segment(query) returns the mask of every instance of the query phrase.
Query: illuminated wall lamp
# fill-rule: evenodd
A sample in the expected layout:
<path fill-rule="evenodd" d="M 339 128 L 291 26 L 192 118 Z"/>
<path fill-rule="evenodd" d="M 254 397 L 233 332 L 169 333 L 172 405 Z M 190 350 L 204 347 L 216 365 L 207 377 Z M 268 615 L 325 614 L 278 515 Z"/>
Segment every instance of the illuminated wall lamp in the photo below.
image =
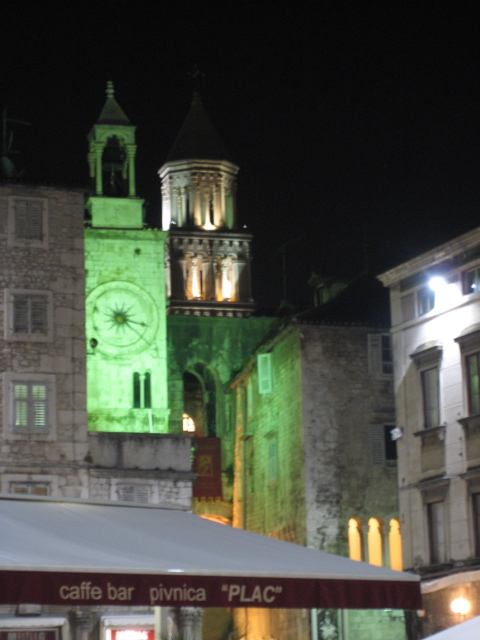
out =
<path fill-rule="evenodd" d="M 440 276 L 435 276 L 430 279 L 428 284 L 430 288 L 431 289 L 436 292 L 438 292 L 446 288 L 447 284 L 446 279 Z"/>
<path fill-rule="evenodd" d="M 466 599 L 462 597 L 458 597 L 460 598 L 456 598 L 451 602 L 450 607 L 453 613 L 463 616 L 470 612 L 471 608 L 470 602 Z"/>

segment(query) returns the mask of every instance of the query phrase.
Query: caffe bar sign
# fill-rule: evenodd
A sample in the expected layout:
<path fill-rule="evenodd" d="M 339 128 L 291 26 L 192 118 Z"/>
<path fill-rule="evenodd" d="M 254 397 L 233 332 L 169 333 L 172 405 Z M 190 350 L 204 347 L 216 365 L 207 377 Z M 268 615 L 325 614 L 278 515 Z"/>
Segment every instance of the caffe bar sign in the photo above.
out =
<path fill-rule="evenodd" d="M 88 605 L 237 607 L 312 608 L 414 608 L 420 601 L 410 582 L 341 579 L 239 577 L 229 576 L 195 576 L 164 574 L 158 575 L 85 573 L 0 571 L 0 602 L 50 604 L 72 606 Z M 44 636 L 36 635 L 29 631 L 30 635 L 1 636 L 0 640 L 58 640 L 44 632 Z"/>

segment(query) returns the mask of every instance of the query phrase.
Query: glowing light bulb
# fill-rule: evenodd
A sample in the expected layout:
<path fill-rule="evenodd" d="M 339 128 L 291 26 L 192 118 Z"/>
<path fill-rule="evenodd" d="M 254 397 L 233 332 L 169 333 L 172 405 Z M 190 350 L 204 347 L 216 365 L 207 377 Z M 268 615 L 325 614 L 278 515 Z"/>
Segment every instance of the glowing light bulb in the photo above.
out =
<path fill-rule="evenodd" d="M 471 610 L 471 605 L 469 601 L 462 597 L 454 599 L 451 603 L 450 607 L 452 612 L 461 615 L 465 615 Z"/>

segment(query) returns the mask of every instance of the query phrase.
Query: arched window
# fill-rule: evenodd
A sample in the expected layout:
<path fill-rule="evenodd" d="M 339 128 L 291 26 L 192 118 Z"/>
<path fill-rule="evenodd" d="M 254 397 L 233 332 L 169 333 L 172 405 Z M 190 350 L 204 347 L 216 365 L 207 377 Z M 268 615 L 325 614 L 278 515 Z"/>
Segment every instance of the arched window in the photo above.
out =
<path fill-rule="evenodd" d="M 380 520 L 376 518 L 370 518 L 368 524 L 368 560 L 370 564 L 382 566 L 383 562 L 382 535 L 382 524 Z"/>
<path fill-rule="evenodd" d="M 398 519 L 391 519 L 390 522 L 389 539 L 390 561 L 390 568 L 396 570 L 401 571 L 403 570 L 402 551 L 402 542 L 400 526 Z"/>
<path fill-rule="evenodd" d="M 349 551 L 349 555 L 350 559 L 360 561 L 363 559 L 363 555 L 362 551 L 363 547 L 361 529 L 362 525 L 361 521 L 355 518 L 350 518 L 348 525 L 348 533 Z"/>
<path fill-rule="evenodd" d="M 151 372 L 146 372 L 144 373 L 134 372 L 133 377 L 133 408 L 151 408 L 152 404 L 151 399 Z"/>
<path fill-rule="evenodd" d="M 182 421 L 183 429 L 184 432 L 194 433 L 195 431 L 195 424 L 193 420 L 187 413 L 183 413 Z"/>
<path fill-rule="evenodd" d="M 210 369 L 202 364 L 198 363 L 192 368 L 192 372 L 185 372 L 183 376 L 184 392 L 184 412 L 190 416 L 194 421 L 196 434 L 200 436 L 211 437 L 217 437 L 217 398 L 215 378 Z"/>

